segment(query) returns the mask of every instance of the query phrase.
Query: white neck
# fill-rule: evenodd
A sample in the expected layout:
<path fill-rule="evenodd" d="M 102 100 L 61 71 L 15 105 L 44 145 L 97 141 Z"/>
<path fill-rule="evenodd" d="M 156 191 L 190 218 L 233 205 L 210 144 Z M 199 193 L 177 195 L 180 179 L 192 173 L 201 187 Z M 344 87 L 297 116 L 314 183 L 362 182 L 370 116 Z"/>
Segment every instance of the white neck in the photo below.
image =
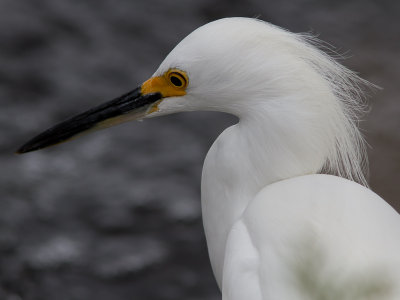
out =
<path fill-rule="evenodd" d="M 303 122 L 301 114 L 290 120 L 284 120 L 282 114 L 278 114 L 269 106 L 267 111 L 259 107 L 256 112 L 242 117 L 239 123 L 225 130 L 214 143 L 207 155 L 204 165 L 202 179 L 202 204 L 203 220 L 211 263 L 218 283 L 221 284 L 225 247 L 228 233 L 234 223 L 242 214 L 248 204 L 263 187 L 276 181 L 301 175 L 315 173 L 321 170 L 326 159 L 325 151 L 313 151 L 313 149 L 325 149 L 324 145 L 314 143 L 320 138 L 310 133 L 313 122 Z M 307 114 L 304 118 L 311 118 Z"/>

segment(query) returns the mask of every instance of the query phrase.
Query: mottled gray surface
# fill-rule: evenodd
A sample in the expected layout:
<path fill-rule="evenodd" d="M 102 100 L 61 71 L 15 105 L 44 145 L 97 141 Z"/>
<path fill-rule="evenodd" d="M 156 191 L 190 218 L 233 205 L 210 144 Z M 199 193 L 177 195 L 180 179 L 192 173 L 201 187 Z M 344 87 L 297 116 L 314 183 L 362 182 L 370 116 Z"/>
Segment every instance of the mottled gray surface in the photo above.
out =
<path fill-rule="evenodd" d="M 47 150 L 21 156 L 12 155 L 13 151 L 30 137 L 56 122 L 91 106 L 132 89 L 151 75 L 163 58 L 179 40 L 199 26 L 209 21 L 226 16 L 256 16 L 296 32 L 311 30 L 343 52 L 350 51 L 345 64 L 384 89 L 372 95 L 372 110 L 363 126 L 370 146 L 371 187 L 399 210 L 400 134 L 400 83 L 400 6 L 398 1 L 323 1 L 319 0 L 283 1 L 202 1 L 54 0 L 0 0 L 0 194 L 0 299 L 64 300 L 181 299 L 219 299 L 220 295 L 213 279 L 207 255 L 200 214 L 199 187 L 202 162 L 211 143 L 224 128 L 235 121 L 234 117 L 213 113 L 190 113 L 123 125 Z"/>

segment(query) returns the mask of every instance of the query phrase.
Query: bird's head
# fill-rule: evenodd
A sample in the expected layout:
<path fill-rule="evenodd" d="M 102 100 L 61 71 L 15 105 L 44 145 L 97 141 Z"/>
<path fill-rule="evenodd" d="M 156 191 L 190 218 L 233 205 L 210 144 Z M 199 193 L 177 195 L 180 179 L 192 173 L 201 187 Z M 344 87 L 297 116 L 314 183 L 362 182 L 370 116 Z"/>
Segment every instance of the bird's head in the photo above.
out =
<path fill-rule="evenodd" d="M 128 121 L 153 117 L 179 112 L 200 110 L 207 111 L 223 111 L 239 115 L 245 108 L 251 106 L 250 100 L 267 87 L 265 75 L 274 73 L 273 67 L 265 64 L 272 59 L 265 59 L 265 43 L 259 43 L 276 27 L 257 20 L 242 18 L 228 18 L 209 23 L 197 29 L 180 42 L 163 61 L 154 75 L 134 90 L 110 101 L 104 103 L 65 121 L 45 131 L 32 139 L 16 152 L 23 153 L 40 149 L 66 141 L 86 133 L 113 126 Z"/>
<path fill-rule="evenodd" d="M 268 23 L 254 19 L 240 18 L 229 18 L 215 21 L 198 28 L 179 43 L 164 60 L 151 78 L 129 93 L 84 112 L 51 128 L 35 137 L 19 149 L 18 153 L 33 151 L 63 142 L 88 132 L 109 127 L 127 121 L 154 117 L 184 111 L 221 111 L 236 115 L 242 119 L 250 118 L 255 116 L 272 120 L 276 123 L 280 123 L 278 132 L 291 143 L 290 138 L 299 145 L 307 143 L 311 146 L 305 150 L 321 152 L 321 160 L 326 160 L 330 168 L 346 173 L 355 173 L 354 177 L 361 177 L 362 148 L 362 139 L 356 126 L 357 114 L 360 104 L 360 95 L 358 87 L 359 77 L 336 62 L 323 52 L 314 47 L 313 40 L 309 36 L 294 34 Z M 345 161 L 347 165 L 343 168 L 339 165 Z"/>

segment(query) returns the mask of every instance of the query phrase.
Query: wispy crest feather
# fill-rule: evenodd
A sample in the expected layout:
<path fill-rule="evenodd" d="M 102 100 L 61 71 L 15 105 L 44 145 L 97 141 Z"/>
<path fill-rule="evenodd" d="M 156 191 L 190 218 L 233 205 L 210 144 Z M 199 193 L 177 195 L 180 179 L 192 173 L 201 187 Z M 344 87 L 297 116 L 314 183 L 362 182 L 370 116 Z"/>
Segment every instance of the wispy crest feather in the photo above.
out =
<path fill-rule="evenodd" d="M 320 172 L 324 173 L 337 175 L 357 182 L 368 187 L 367 179 L 368 175 L 368 162 L 366 152 L 366 143 L 358 127 L 362 117 L 368 110 L 364 97 L 364 88 L 372 88 L 376 86 L 361 78 L 357 74 L 343 66 L 321 49 L 327 50 L 339 56 L 331 47 L 314 36 L 309 34 L 295 34 L 297 41 L 303 44 L 302 58 L 324 78 L 329 85 L 340 107 L 340 111 L 337 111 L 337 117 L 341 119 L 335 124 L 335 146 L 327 158 L 327 160 Z"/>

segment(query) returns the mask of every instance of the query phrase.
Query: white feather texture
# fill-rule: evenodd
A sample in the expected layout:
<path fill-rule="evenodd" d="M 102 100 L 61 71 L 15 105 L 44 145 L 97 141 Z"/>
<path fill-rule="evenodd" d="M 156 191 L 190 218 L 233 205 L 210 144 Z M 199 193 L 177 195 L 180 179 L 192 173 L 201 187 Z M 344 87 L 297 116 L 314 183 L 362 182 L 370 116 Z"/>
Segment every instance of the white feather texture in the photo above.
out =
<path fill-rule="evenodd" d="M 153 116 L 183 111 L 204 110 L 221 111 L 237 115 L 239 122 L 225 130 L 213 144 L 205 159 L 202 177 L 202 207 L 203 219 L 212 268 L 225 300 L 251 299 L 255 300 L 380 299 L 400 300 L 400 290 L 392 291 L 388 285 L 400 286 L 399 261 L 400 245 L 400 217 L 384 200 L 366 188 L 366 170 L 365 143 L 357 126 L 364 108 L 361 85 L 370 85 L 315 46 L 324 46 L 316 39 L 306 34 L 295 34 L 259 20 L 242 18 L 230 18 L 216 21 L 200 27 L 183 40 L 165 59 L 154 75 L 159 76 L 171 68 L 177 68 L 187 72 L 189 83 L 185 96 L 164 98 Z M 326 249 L 323 262 L 315 264 L 307 263 L 318 257 L 309 246 L 317 245 L 316 254 L 321 249 Z M 370 284 L 368 280 L 376 276 L 381 271 L 391 280 Z M 370 270 L 374 272 L 363 285 L 358 277 Z M 313 237 L 311 243 L 300 240 L 309 236 Z M 347 179 L 318 173 L 334 174 Z"/>

